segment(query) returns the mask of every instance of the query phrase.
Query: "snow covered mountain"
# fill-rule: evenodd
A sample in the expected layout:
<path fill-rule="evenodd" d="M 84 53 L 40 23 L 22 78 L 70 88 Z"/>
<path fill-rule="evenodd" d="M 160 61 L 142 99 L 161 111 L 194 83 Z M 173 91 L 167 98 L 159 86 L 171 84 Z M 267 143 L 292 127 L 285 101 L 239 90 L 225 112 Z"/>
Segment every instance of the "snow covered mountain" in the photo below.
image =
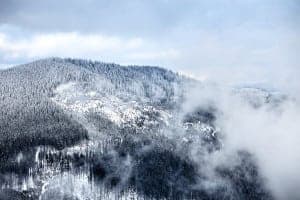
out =
<path fill-rule="evenodd" d="M 222 132 L 215 122 L 221 113 L 213 105 L 204 107 L 200 106 L 188 111 L 184 110 L 184 104 L 187 100 L 190 89 L 196 86 L 202 87 L 201 83 L 159 67 L 137 66 L 125 66 L 75 59 L 50 58 L 0 71 L 0 199 L 133 199 L 274 199 L 266 186 L 253 157 L 250 153 L 242 149 L 228 158 L 235 158 L 235 162 L 230 165 L 215 164 L 214 160 L 223 150 L 223 137 Z M 250 106 L 260 106 L 267 103 L 272 104 L 281 103 L 282 97 L 260 89 L 241 88 L 231 91 L 250 102 Z"/>

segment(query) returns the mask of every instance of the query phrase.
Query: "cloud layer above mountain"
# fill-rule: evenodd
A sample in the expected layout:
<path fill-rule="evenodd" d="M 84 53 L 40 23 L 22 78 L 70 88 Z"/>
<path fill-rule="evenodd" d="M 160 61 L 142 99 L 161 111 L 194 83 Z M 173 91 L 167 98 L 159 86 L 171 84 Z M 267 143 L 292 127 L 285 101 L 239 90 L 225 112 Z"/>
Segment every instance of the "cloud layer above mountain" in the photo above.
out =
<path fill-rule="evenodd" d="M 267 82 L 273 82 L 278 79 L 289 79 L 290 74 L 294 74 L 299 65 L 300 61 L 296 53 L 300 51 L 299 28 L 300 18 L 299 14 L 300 6 L 299 2 L 295 0 L 239 1 L 232 0 L 226 1 L 198 1 L 194 0 L 182 1 L 155 0 L 151 1 L 135 1 L 126 2 L 114 0 L 110 1 L 98 1 L 94 0 L 82 1 L 60 1 L 56 0 L 30 1 L 2 0 L 0 4 L 0 63 L 2 67 L 27 62 L 39 58 L 51 56 L 81 57 L 125 64 L 160 65 L 192 75 L 197 78 L 213 79 L 233 83 L 244 81 Z"/>

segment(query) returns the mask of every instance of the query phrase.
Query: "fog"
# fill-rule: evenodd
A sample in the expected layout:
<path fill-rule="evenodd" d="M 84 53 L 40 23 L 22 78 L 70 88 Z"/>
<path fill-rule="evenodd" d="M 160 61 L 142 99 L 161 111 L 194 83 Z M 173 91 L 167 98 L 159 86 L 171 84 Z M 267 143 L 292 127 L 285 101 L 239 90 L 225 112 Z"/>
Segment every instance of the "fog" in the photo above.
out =
<path fill-rule="evenodd" d="M 240 91 L 215 84 L 203 82 L 202 86 L 196 87 L 190 91 L 182 110 L 189 112 L 197 107 L 205 107 L 210 106 L 216 108 L 216 125 L 220 130 L 223 140 L 223 147 L 221 151 L 214 154 L 210 155 L 211 164 L 218 165 L 232 165 L 234 161 L 230 155 L 239 150 L 245 150 L 254 155 L 261 174 L 266 181 L 266 185 L 272 192 L 276 199 L 300 199 L 300 194 L 298 188 L 300 184 L 300 145 L 300 135 L 299 131 L 300 117 L 300 108 L 298 96 L 291 96 L 295 95 L 298 87 L 293 83 L 289 89 L 287 83 L 284 87 L 289 94 L 276 103 L 272 102 L 253 105 L 253 102 L 261 101 L 259 95 L 257 100 L 255 96 L 243 96 Z M 273 94 L 285 96 L 278 92 Z"/>

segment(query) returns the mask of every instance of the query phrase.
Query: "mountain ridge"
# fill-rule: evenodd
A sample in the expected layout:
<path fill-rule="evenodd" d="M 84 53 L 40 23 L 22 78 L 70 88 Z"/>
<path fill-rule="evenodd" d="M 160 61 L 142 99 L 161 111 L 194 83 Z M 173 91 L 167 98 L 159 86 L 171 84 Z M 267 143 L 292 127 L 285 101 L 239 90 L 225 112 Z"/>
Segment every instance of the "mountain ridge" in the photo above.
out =
<path fill-rule="evenodd" d="M 186 112 L 183 107 L 191 89 L 196 86 L 202 88 L 206 85 L 168 70 L 157 67 L 144 67 L 132 66 L 124 67 L 120 65 L 76 59 L 49 58 L 44 59 L 0 72 L 0 151 L 0 184 L 0 196 L 10 191 L 29 199 L 94 199 L 111 198 L 115 195 L 124 195 L 129 198 L 131 194 L 142 199 L 219 199 L 258 199 L 267 200 L 272 199 L 272 195 L 265 186 L 252 155 L 244 150 L 231 155 L 238 158 L 235 166 L 212 166 L 210 159 L 223 150 L 223 137 L 215 122 L 220 113 L 215 105 L 200 106 Z M 210 168 L 214 175 L 210 176 L 206 173 L 205 168 Z M 75 193 L 73 187 L 79 188 Z M 209 188 L 202 186 L 208 184 Z"/>

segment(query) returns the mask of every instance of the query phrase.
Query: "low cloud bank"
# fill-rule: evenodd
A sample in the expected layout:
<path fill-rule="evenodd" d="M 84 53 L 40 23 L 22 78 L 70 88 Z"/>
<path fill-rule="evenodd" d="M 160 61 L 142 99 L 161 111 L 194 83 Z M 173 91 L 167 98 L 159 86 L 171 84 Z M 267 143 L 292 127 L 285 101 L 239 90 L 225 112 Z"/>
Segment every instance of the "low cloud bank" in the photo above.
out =
<path fill-rule="evenodd" d="M 220 130 L 222 137 L 224 137 L 222 150 L 216 154 L 212 154 L 210 158 L 212 163 L 216 165 L 232 164 L 232 160 L 227 156 L 239 150 L 245 150 L 254 155 L 260 172 L 265 180 L 267 186 L 272 192 L 277 199 L 300 199 L 300 193 L 298 189 L 300 183 L 300 133 L 299 129 L 300 119 L 300 108 L 299 99 L 295 96 L 286 98 L 282 98 L 279 102 L 275 103 L 271 101 L 255 106 L 251 103 L 253 99 L 248 98 L 264 98 L 259 95 L 256 97 L 249 95 L 245 97 L 235 90 L 218 86 L 213 84 L 207 84 L 209 85 L 197 87 L 190 91 L 183 109 L 187 112 L 189 112 L 197 107 L 203 107 L 212 106 L 216 108 L 216 125 Z"/>

